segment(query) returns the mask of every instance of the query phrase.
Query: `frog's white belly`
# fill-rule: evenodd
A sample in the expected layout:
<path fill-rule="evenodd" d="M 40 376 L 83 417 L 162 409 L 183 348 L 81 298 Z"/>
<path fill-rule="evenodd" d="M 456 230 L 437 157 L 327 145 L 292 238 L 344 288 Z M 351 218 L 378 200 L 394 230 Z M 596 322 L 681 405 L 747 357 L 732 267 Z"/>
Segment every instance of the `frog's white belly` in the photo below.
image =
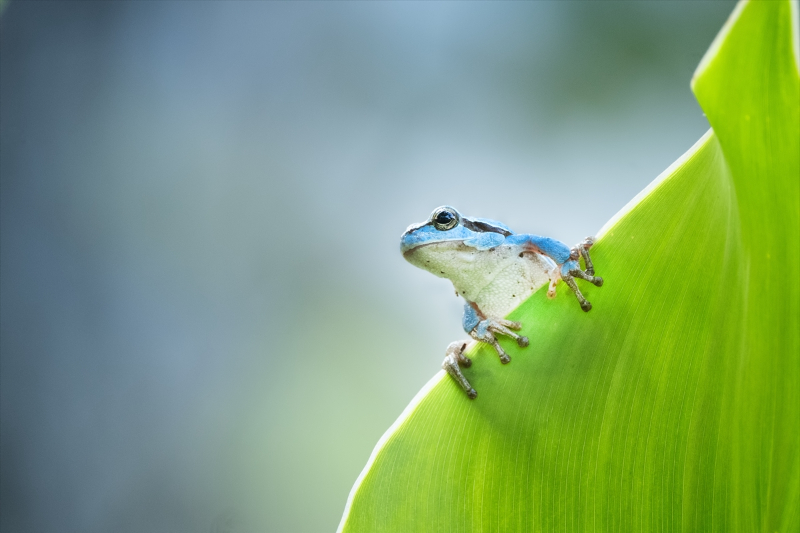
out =
<path fill-rule="evenodd" d="M 546 257 L 533 253 L 526 253 L 520 258 L 521 249 L 517 246 L 501 245 L 491 250 L 480 251 L 457 242 L 444 242 L 418 248 L 409 259 L 412 263 L 437 275 L 451 280 L 457 292 L 466 299 L 475 303 L 484 315 L 503 318 L 539 288 L 550 281 L 549 272 L 556 265 Z"/>

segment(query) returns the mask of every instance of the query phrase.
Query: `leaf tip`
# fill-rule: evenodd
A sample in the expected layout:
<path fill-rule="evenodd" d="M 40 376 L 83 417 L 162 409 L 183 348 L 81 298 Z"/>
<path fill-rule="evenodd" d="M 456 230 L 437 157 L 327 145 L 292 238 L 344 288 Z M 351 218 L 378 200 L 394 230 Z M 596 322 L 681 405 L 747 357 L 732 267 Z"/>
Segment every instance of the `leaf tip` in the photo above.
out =
<path fill-rule="evenodd" d="M 746 6 L 750 0 L 739 0 L 736 6 L 714 39 L 712 43 L 702 58 L 695 71 L 690 82 L 690 86 L 693 92 L 695 92 L 695 87 L 698 80 L 702 75 L 716 56 L 724 41 Z"/>

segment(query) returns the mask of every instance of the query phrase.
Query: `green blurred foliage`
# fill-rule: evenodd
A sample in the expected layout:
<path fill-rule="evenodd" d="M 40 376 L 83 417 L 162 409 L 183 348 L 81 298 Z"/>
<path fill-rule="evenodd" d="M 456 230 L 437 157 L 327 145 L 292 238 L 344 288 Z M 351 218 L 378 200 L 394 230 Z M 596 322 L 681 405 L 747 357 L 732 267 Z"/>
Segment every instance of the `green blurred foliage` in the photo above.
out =
<path fill-rule="evenodd" d="M 0 530 L 21 532 L 206 531 L 213 525 L 241 531 L 314 532 L 335 529 L 349 491 L 376 441 L 440 364 L 446 344 L 460 336 L 461 305 L 448 284 L 406 264 L 396 249 L 401 230 L 445 202 L 468 214 L 502 220 L 515 229 L 574 242 L 593 232 L 709 128 L 685 83 L 733 6 L 733 2 L 100 2 L 7 2 L 0 28 Z"/>

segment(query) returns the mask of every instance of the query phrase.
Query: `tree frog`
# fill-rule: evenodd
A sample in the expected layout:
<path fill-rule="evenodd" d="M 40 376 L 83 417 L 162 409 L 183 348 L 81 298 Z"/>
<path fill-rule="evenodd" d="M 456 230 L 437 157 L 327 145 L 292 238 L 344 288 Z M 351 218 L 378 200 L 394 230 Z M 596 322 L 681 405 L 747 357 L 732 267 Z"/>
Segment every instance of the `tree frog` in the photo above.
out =
<path fill-rule="evenodd" d="M 443 206 L 434 210 L 428 220 L 408 227 L 401 237 L 401 252 L 409 262 L 438 276 L 449 279 L 453 284 L 457 295 L 464 298 L 463 329 L 476 341 L 493 345 L 503 365 L 511 361 L 495 337 L 499 334 L 514 338 L 520 347 L 528 347 L 529 339 L 514 332 L 521 328 L 521 324 L 503 318 L 542 285 L 549 283 L 548 298 L 555 298 L 557 281 L 563 280 L 574 293 L 583 311 L 588 312 L 592 307 L 579 290 L 575 278 L 585 280 L 599 287 L 603 285 L 603 278 L 595 276 L 589 250 L 595 242 L 591 236 L 572 248 L 555 239 L 529 234 L 515 234 L 505 225 L 497 221 L 463 216 L 453 207 Z M 463 354 L 470 340 L 451 343 L 447 349 L 443 367 L 459 384 L 472 400 L 478 394 L 461 372 L 460 366 L 469 367 L 472 361 Z M 584 259 L 586 271 L 580 269 L 579 257 Z"/>

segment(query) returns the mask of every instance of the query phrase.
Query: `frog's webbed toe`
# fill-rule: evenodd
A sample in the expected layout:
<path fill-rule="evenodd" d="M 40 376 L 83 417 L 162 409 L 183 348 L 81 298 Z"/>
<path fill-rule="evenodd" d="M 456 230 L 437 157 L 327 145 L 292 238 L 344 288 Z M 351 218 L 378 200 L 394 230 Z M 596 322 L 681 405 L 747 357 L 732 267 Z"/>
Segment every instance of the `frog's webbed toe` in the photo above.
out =
<path fill-rule="evenodd" d="M 477 398 L 477 393 L 462 373 L 459 366 L 463 366 L 467 367 L 471 366 L 472 361 L 463 354 L 467 346 L 472 341 L 457 341 L 450 344 L 446 351 L 446 356 L 441 367 L 451 375 L 467 394 L 470 399 Z"/>

